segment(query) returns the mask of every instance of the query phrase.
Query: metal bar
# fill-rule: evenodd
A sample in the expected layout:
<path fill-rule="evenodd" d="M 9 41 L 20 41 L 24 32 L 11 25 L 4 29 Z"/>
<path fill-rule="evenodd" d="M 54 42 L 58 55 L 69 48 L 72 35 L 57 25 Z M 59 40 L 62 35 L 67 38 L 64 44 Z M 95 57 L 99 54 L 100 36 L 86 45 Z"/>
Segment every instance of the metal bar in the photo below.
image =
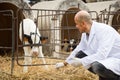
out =
<path fill-rule="evenodd" d="M 34 64 L 28 65 L 20 64 L 18 60 L 17 59 L 17 64 L 20 66 L 38 66 L 51 65 L 55 65 L 57 63 L 47 64 Z M 39 58 L 43 58 L 52 59 L 65 60 L 65 59 L 53 57 L 36 57 Z M 31 56 L 24 56 L 22 57 L 18 57 L 18 59 L 23 59 L 25 57 L 30 57 L 35 58 Z"/>
<path fill-rule="evenodd" d="M 62 60 L 66 60 L 64 59 L 55 57 L 36 57 L 39 58 L 40 58 L 53 59 Z M 18 57 L 18 59 L 23 59 L 25 57 L 29 57 L 36 58 L 32 56 L 20 56 L 22 57 Z M 56 52 L 56 53 L 60 54 L 64 54 L 62 53 Z M 65 53 L 65 55 L 66 55 L 66 54 Z"/>
<path fill-rule="evenodd" d="M 14 37 L 15 33 L 15 32 L 14 28 L 15 30 L 14 22 L 14 13 L 15 12 L 11 11 L 12 15 L 12 20 L 11 18 L 12 22 L 12 54 L 11 58 L 12 56 L 11 65 L 11 76 L 13 74 L 14 64 L 14 53 L 15 49 L 14 51 L 15 47 L 15 45 L 14 47 L 15 43 L 14 39 L 15 41 L 15 35 Z"/>
<path fill-rule="evenodd" d="M 14 28 L 14 14 L 13 10 L 4 10 L 0 11 L 0 13 L 2 13 L 8 12 L 10 13 L 6 15 L 6 14 L 4 15 L 11 17 L 11 21 L 12 25 L 11 24 L 12 27 L 11 28 L 1 29 L 0 30 L 0 31 L 11 30 L 12 31 L 11 36 L 12 34 L 12 46 L 11 47 L 1 46 L 0 47 L 0 48 L 7 49 L 11 49 L 12 50 L 12 54 L 11 59 L 12 57 L 11 62 L 11 76 L 13 74 L 14 62 L 14 50 L 15 52 L 14 48 L 15 50 L 14 45 L 14 41 L 15 43 L 14 38 L 14 33 L 15 35 L 14 31 L 15 33 Z"/>
<path fill-rule="evenodd" d="M 12 47 L 4 47 L 0 46 L 0 48 L 5 49 L 12 49 Z"/>
<path fill-rule="evenodd" d="M 4 29 L 0 29 L 0 31 L 7 30 L 13 30 L 11 28 L 8 28 Z"/>

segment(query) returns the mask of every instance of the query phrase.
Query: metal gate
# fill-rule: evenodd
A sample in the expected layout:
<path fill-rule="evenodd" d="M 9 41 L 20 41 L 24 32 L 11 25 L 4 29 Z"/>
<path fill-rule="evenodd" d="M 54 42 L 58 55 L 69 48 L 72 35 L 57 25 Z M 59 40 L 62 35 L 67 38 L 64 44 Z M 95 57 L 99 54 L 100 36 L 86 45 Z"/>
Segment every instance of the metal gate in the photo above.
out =
<path fill-rule="evenodd" d="M 11 60 L 11 67 L 10 65 L 11 69 L 11 75 L 13 73 L 14 63 L 14 53 L 15 49 L 14 44 L 15 40 L 14 31 L 15 33 L 14 28 L 15 28 L 14 23 L 14 14 L 12 10 L 0 10 L 0 13 L 1 17 L 8 18 L 6 19 L 8 20 L 4 21 L 1 22 L 0 31 L 1 39 L 2 37 L 6 38 L 2 41 L 1 42 L 3 43 L 0 43 L 0 49 L 11 50 L 12 51 Z M 9 24 L 10 22 L 9 26 L 11 27 L 6 26 L 9 25 L 5 22 L 10 21 Z M 9 41 L 9 37 L 12 37 L 12 40 Z M 7 43 L 10 42 L 11 41 L 11 43 Z M 8 45 L 11 44 L 13 45 Z M 1 19 L 2 21 L 2 18 Z"/>
<path fill-rule="evenodd" d="M 73 49 L 71 51 L 69 46 L 72 46 L 77 47 L 75 46 L 79 43 L 81 36 L 81 35 L 78 30 L 75 26 L 76 26 L 74 21 L 74 17 L 77 12 L 79 11 L 78 9 L 72 10 L 52 10 L 36 9 L 20 9 L 18 12 L 22 10 L 22 11 L 26 11 L 33 12 L 33 16 L 35 16 L 32 18 L 36 24 L 39 29 L 41 35 L 44 36 L 48 37 L 48 40 L 46 44 L 33 44 L 32 46 L 38 46 L 38 45 L 43 47 L 43 52 L 45 56 L 49 56 L 50 57 L 46 57 L 44 58 L 55 59 L 65 59 L 70 53 Z M 54 64 L 53 65 L 56 63 L 49 64 L 50 63 L 46 64 L 36 64 L 28 65 L 24 65 L 24 63 L 21 63 L 21 59 L 22 61 L 24 57 L 23 54 L 21 57 L 19 54 L 19 49 L 24 47 L 25 46 L 31 46 L 31 45 L 18 44 L 18 43 L 17 44 L 17 61 L 18 65 L 23 66 L 31 66 L 50 65 Z M 91 15 L 93 20 L 98 21 L 98 15 L 96 11 L 89 11 L 89 12 Z M 68 49 L 63 49 L 63 48 L 66 44 L 67 41 L 67 45 Z M 19 24 L 18 22 L 17 30 L 19 30 Z M 73 40 L 74 41 L 72 44 L 69 42 Z M 22 22 L 18 20 L 16 20 L 19 22 Z M 22 18 L 24 19 L 24 15 Z M 29 56 L 27 57 L 31 57 L 33 56 Z M 19 38 L 18 41 L 16 41 L 19 42 Z M 41 58 L 43 57 L 38 57 Z"/>
<path fill-rule="evenodd" d="M 110 25 L 117 31 L 120 33 L 120 9 L 116 10 L 113 9 L 112 11 L 113 6 L 111 5 L 110 4 L 109 9 L 106 9 L 102 10 L 100 14 L 99 15 L 99 22 L 100 22 Z"/>

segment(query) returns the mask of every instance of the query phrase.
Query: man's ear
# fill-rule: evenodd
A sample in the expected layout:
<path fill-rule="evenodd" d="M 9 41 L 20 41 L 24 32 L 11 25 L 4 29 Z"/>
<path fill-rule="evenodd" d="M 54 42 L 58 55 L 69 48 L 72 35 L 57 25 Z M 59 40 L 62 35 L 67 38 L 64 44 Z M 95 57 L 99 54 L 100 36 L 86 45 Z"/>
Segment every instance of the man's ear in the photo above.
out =
<path fill-rule="evenodd" d="M 86 22 L 85 21 L 81 21 L 82 26 L 83 25 L 86 25 Z"/>
<path fill-rule="evenodd" d="M 84 21 L 82 21 L 81 25 L 82 23 L 82 27 L 83 25 L 86 29 L 87 23 Z"/>

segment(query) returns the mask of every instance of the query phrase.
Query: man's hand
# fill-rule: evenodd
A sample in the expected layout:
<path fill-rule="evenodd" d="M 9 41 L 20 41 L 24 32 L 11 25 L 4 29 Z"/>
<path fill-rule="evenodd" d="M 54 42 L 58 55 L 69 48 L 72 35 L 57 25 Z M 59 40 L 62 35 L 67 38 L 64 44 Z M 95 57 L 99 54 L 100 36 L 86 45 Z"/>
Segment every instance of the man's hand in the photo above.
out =
<path fill-rule="evenodd" d="M 75 67 L 78 67 L 82 65 L 81 60 L 82 59 L 76 58 L 72 58 L 70 64 Z"/>
<path fill-rule="evenodd" d="M 61 63 L 56 63 L 55 68 L 57 68 L 57 69 L 62 67 L 65 66 L 63 62 L 59 62 Z"/>

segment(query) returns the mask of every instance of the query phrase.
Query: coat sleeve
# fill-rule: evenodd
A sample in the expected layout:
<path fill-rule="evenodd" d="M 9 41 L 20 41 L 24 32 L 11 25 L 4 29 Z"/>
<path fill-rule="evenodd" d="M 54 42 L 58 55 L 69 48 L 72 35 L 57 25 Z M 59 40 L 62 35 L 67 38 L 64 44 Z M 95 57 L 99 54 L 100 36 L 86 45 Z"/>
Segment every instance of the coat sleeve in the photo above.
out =
<path fill-rule="evenodd" d="M 67 63 L 70 63 L 71 60 L 70 59 L 74 57 L 75 57 L 75 56 L 80 50 L 84 50 L 85 48 L 84 40 L 85 34 L 84 32 L 81 37 L 81 41 L 80 42 L 77 46 L 71 53 L 66 60 Z"/>
<path fill-rule="evenodd" d="M 107 30 L 102 30 L 101 32 L 97 32 L 98 34 L 97 35 L 98 43 L 97 44 L 99 45 L 97 50 L 95 54 L 94 52 L 93 55 L 90 55 L 83 58 L 81 60 L 84 67 L 89 68 L 92 62 L 93 63 L 95 61 L 103 60 L 103 59 L 107 58 L 111 49 L 112 48 L 115 41 L 115 36 L 113 30 L 109 30 L 105 29 Z M 92 45 L 91 43 L 90 45 Z"/>

